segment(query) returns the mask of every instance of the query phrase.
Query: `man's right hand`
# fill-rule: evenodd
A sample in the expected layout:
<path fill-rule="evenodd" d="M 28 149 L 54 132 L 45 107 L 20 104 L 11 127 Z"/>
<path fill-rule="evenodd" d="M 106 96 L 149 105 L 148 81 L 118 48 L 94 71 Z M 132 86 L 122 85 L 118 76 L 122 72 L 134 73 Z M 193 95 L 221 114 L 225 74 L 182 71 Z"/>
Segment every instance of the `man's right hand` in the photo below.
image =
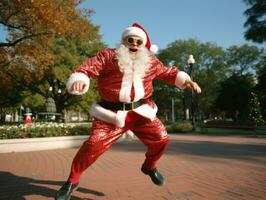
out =
<path fill-rule="evenodd" d="M 82 91 L 85 87 L 85 85 L 86 85 L 84 81 L 77 81 L 73 83 L 71 91 L 73 93 L 78 93 Z"/>

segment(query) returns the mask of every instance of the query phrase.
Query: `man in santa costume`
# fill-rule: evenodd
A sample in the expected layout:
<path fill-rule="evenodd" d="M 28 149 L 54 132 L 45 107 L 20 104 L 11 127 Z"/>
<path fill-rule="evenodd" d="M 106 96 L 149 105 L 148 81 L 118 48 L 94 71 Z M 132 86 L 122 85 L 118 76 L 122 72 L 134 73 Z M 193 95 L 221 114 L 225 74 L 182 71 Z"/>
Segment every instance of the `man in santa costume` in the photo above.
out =
<path fill-rule="evenodd" d="M 83 143 L 73 160 L 70 174 L 68 179 L 58 192 L 56 199 L 61 200 L 69 199 L 73 190 L 77 188 L 79 180 L 82 174 L 96 159 L 113 145 L 125 131 L 131 130 L 147 147 L 146 158 L 141 166 L 141 170 L 144 174 L 149 176 L 154 184 L 159 185 L 163 185 L 164 179 L 157 169 L 157 162 L 163 154 L 168 144 L 168 136 L 163 124 L 156 116 L 157 110 L 157 105 L 151 99 L 153 91 L 152 81 L 155 79 L 160 80 L 180 88 L 191 88 L 200 94 L 201 90 L 197 83 L 193 82 L 188 74 L 180 70 L 176 67 L 166 67 L 156 58 L 152 51 L 156 49 L 151 43 L 147 33 L 140 25 L 135 23 L 123 31 L 121 43 L 116 49 L 105 48 L 95 56 L 88 59 L 71 74 L 67 84 L 68 91 L 72 94 L 81 95 L 88 91 L 91 78 L 97 78 L 99 94 L 101 98 L 99 102 L 92 105 L 91 114 L 94 118 L 89 139 Z"/>

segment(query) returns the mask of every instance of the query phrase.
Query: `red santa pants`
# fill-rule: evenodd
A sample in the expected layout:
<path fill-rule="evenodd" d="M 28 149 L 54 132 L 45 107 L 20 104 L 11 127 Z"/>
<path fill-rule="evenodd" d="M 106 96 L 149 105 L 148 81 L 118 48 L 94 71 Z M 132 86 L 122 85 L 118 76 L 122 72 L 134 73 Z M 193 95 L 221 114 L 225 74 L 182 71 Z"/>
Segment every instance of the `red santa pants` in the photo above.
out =
<path fill-rule="evenodd" d="M 72 183 L 77 183 L 79 180 L 81 175 L 95 160 L 115 143 L 123 133 L 130 129 L 147 147 L 146 158 L 143 164 L 146 169 L 151 170 L 155 168 L 157 162 L 163 154 L 168 144 L 168 138 L 167 133 L 161 121 L 157 117 L 153 122 L 133 112 L 127 118 L 126 122 L 125 127 L 121 128 L 94 118 L 90 138 L 86 141 L 85 141 L 77 153 L 72 163 L 70 175 L 68 180 Z"/>

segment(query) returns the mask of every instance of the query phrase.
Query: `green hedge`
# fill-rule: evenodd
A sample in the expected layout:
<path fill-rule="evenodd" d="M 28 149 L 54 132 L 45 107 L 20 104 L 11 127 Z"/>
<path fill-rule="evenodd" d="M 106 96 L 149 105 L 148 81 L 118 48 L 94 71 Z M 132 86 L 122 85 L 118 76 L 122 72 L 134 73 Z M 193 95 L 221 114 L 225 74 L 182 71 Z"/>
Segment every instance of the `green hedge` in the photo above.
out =
<path fill-rule="evenodd" d="M 166 126 L 166 128 L 169 133 L 184 132 L 189 132 L 193 130 L 193 127 L 190 121 L 181 121 L 174 123 Z"/>
<path fill-rule="evenodd" d="M 26 125 L 10 126 L 0 127 L 0 139 L 5 139 L 26 138 L 30 138 L 45 137 L 66 136 L 84 135 L 88 135 L 89 133 L 89 129 L 91 126 L 91 124 L 80 124 L 82 125 L 76 124 L 64 124 L 50 123 L 52 124 L 46 123 L 48 124 L 41 125 L 36 124 Z"/>
<path fill-rule="evenodd" d="M 91 123 L 81 124 L 74 124 L 54 123 L 35 123 L 28 125 L 24 125 L 0 126 L 0 139 L 5 139 L 28 138 L 47 137 L 64 136 L 87 135 L 89 134 L 89 130 L 91 127 Z M 186 132 L 190 132 L 193 128 L 191 122 L 187 121 L 182 121 L 171 124 L 166 125 L 166 128 L 169 133 Z"/>

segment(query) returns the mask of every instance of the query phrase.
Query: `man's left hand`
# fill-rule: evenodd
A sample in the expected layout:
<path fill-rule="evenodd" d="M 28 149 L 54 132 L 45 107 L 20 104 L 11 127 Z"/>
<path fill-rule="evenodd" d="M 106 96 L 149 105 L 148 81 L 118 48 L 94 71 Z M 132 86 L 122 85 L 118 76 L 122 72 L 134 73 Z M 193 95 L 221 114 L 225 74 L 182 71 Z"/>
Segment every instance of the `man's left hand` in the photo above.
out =
<path fill-rule="evenodd" d="M 201 89 L 197 83 L 192 81 L 193 80 L 186 80 L 186 82 L 184 84 L 185 88 L 190 88 L 197 92 L 197 93 L 201 93 Z"/>

